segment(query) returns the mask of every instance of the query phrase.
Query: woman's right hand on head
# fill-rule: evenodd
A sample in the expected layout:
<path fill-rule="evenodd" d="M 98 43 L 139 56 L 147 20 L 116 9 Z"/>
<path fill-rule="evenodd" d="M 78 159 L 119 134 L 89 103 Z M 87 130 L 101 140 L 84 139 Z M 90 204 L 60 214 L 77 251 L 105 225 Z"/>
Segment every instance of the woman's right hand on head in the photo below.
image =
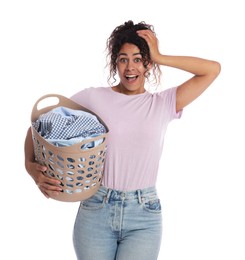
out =
<path fill-rule="evenodd" d="M 42 193 L 48 198 L 50 198 L 51 195 L 55 195 L 53 196 L 59 195 L 60 192 L 62 192 L 62 188 L 60 186 L 61 182 L 60 181 L 44 175 L 44 173 L 47 169 L 47 167 L 39 164 L 40 163 L 34 162 L 28 162 L 30 163 L 26 163 L 26 169 L 27 171 L 31 176 Z"/>

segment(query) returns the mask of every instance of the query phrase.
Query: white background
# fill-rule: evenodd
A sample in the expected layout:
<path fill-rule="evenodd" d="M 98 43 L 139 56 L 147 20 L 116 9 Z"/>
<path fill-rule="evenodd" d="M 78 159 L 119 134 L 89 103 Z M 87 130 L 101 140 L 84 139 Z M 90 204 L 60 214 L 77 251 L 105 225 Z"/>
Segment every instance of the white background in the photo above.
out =
<path fill-rule="evenodd" d="M 191 260 L 245 260 L 245 221 L 244 112 L 244 64 L 245 56 L 243 0 L 224 1 L 212 0 L 200 1 L 196 0 L 142 1 L 106 1 L 21 0 L 6 0 L 0 2 L 0 63 L 1 109 L 1 211 L 0 232 L 1 240 L 0 259 L 9 260 L 17 259 L 34 260 L 74 260 L 75 256 L 72 243 L 72 231 L 78 203 L 65 203 L 47 199 L 41 194 L 31 178 L 25 171 L 23 148 L 26 131 L 30 124 L 30 115 L 34 103 L 40 96 L 50 93 L 58 93 L 68 97 L 74 93 L 86 87 L 106 85 L 105 55 L 104 51 L 107 37 L 116 26 L 130 19 L 136 22 L 144 21 L 154 25 L 159 40 L 162 53 L 176 55 L 192 55 L 219 61 L 222 66 L 222 72 L 215 82 L 201 97 L 186 108 L 181 119 L 173 122 L 169 125 L 159 172 L 158 187 L 163 207 L 163 240 L 159 259 L 170 260 L 186 259 Z M 162 81 L 163 88 L 174 86 L 191 76 L 180 71 L 162 67 L 163 74 Z"/>

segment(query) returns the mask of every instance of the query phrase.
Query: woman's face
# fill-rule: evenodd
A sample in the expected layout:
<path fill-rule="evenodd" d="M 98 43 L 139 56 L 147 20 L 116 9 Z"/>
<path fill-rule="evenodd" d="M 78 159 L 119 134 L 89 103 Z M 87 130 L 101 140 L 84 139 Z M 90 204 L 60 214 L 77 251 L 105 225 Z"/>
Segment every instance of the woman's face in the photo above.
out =
<path fill-rule="evenodd" d="M 118 55 L 117 64 L 117 69 L 120 80 L 120 90 L 126 94 L 138 94 L 146 92 L 144 86 L 145 82 L 145 73 L 147 69 L 143 66 L 142 56 L 141 56 L 139 48 L 135 45 L 133 44 L 125 43 L 121 48 Z M 149 67 L 150 69 L 150 65 L 148 65 Z"/>

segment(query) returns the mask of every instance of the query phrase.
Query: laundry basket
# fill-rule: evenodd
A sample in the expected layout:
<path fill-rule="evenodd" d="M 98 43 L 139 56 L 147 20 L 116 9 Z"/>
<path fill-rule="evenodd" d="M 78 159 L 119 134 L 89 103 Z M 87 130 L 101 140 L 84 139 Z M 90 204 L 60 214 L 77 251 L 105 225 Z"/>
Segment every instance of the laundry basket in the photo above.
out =
<path fill-rule="evenodd" d="M 48 112 L 56 107 L 63 106 L 72 109 L 81 110 L 92 114 L 96 116 L 100 123 L 104 125 L 106 130 L 106 133 L 93 138 L 88 139 L 76 144 L 70 146 L 60 147 L 54 145 L 45 140 L 36 130 L 31 124 L 31 126 L 35 157 L 37 162 L 48 167 L 47 171 L 42 174 L 61 181 L 62 192 L 58 195 L 49 194 L 50 197 L 56 200 L 67 202 L 72 202 L 84 200 L 94 195 L 99 188 L 103 177 L 103 169 L 107 146 L 106 143 L 109 130 L 107 126 L 99 116 L 93 112 L 65 97 L 57 94 L 49 94 L 43 96 L 36 101 L 32 110 L 31 121 L 34 122 L 38 119 L 40 115 Z M 56 98 L 59 102 L 53 105 L 38 109 L 39 104 L 44 100 L 50 98 Z M 84 150 L 82 147 L 92 141 L 96 141 L 100 140 L 98 145 L 92 148 Z"/>

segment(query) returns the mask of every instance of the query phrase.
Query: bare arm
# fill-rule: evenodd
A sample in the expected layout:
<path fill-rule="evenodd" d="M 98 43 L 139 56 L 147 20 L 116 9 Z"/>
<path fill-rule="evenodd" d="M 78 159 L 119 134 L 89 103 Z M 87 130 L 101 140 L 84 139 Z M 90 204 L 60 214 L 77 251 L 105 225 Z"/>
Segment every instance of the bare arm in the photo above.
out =
<path fill-rule="evenodd" d="M 179 111 L 189 104 L 203 93 L 207 89 L 220 73 L 221 67 L 219 63 L 215 61 L 200 58 L 196 57 L 184 56 L 179 56 L 163 55 L 159 52 L 158 45 L 158 41 L 155 35 L 149 30 L 142 30 L 137 32 L 140 36 L 146 40 L 149 46 L 152 60 L 157 64 L 171 67 L 186 71 L 195 75 L 180 85 L 177 89 L 176 104 L 176 111 Z"/>
<path fill-rule="evenodd" d="M 176 112 L 182 109 L 189 104 L 203 93 L 211 84 L 220 73 L 220 64 L 214 61 L 203 59 L 195 57 L 179 56 L 174 56 L 160 55 L 158 58 L 158 63 L 163 65 L 172 67 L 180 69 L 194 74 L 194 76 L 180 85 L 177 89 L 176 104 Z"/>
<path fill-rule="evenodd" d="M 48 198 L 50 197 L 49 194 L 51 193 L 55 195 L 59 193 L 62 189 L 58 186 L 60 183 L 60 181 L 47 177 L 43 174 L 47 169 L 47 167 L 39 164 L 35 161 L 35 160 L 32 137 L 31 128 L 29 128 L 27 132 L 27 133 L 24 146 L 25 158 L 25 166 L 26 170 L 33 179 L 43 194 Z"/>

